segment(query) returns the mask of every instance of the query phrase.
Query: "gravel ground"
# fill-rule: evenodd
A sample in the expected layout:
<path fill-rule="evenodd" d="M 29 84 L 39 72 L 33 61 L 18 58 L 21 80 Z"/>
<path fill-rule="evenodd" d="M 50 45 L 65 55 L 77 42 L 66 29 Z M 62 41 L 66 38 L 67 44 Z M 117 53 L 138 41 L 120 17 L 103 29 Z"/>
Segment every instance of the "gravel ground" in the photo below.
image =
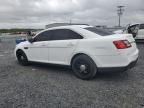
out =
<path fill-rule="evenodd" d="M 15 59 L 13 54 L 13 50 L 15 45 L 14 40 L 10 39 L 0 41 L 0 108 L 144 108 L 144 45 L 139 43 L 138 47 L 140 50 L 140 55 L 139 60 L 136 67 L 126 72 L 120 73 L 99 73 L 95 79 L 88 81 L 84 81 L 77 78 L 73 75 L 71 69 L 67 68 L 68 67 L 50 65 L 34 64 L 27 67 L 20 66 Z"/>

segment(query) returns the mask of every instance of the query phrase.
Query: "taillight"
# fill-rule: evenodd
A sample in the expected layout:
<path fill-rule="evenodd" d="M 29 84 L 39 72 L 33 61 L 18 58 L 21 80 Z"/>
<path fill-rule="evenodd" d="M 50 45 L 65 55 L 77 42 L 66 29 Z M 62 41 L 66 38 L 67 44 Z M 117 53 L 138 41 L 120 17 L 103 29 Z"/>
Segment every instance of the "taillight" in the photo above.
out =
<path fill-rule="evenodd" d="M 116 40 L 118 41 L 113 41 L 113 42 L 117 49 L 123 49 L 131 47 L 131 45 L 129 41 L 127 40 Z"/>

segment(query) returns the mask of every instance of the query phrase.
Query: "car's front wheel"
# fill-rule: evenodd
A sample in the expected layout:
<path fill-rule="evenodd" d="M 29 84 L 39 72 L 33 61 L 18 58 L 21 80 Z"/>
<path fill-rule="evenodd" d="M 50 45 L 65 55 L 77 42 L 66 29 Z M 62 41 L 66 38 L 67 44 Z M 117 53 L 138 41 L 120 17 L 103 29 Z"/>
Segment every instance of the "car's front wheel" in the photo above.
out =
<path fill-rule="evenodd" d="M 17 51 L 17 54 L 16 54 L 18 62 L 22 65 L 27 66 L 29 64 L 26 54 L 22 51 L 21 50 Z"/>
<path fill-rule="evenodd" d="M 72 64 L 72 69 L 75 75 L 79 78 L 84 80 L 88 80 L 94 78 L 97 72 L 97 68 L 96 65 L 91 58 L 86 55 L 80 55 L 78 56 L 77 56 L 73 59 Z"/>

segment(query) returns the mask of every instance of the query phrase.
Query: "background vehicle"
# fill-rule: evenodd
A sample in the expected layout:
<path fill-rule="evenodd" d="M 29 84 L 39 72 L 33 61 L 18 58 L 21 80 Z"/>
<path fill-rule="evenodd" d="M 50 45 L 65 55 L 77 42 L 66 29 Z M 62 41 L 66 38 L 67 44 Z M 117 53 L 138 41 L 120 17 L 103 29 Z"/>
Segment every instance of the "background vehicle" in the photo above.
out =
<path fill-rule="evenodd" d="M 117 33 L 115 34 L 123 33 L 128 33 L 132 34 L 135 39 L 138 40 L 144 40 L 144 24 L 136 24 L 130 25 L 130 24 L 127 26 L 126 27 L 124 30 L 118 30 L 113 33 Z"/>
<path fill-rule="evenodd" d="M 128 69 L 133 66 L 136 62 L 138 57 L 138 50 L 135 43 L 134 39 L 131 34 L 112 34 L 103 30 L 95 28 L 95 27 L 83 25 L 78 25 L 80 26 L 70 26 L 56 27 L 44 30 L 39 33 L 28 41 L 22 42 L 16 46 L 15 51 L 15 55 L 20 64 L 24 65 L 28 65 L 29 61 L 38 62 L 55 64 L 66 65 L 71 66 L 73 71 L 77 77 L 81 78 L 82 79 L 90 79 L 94 77 L 98 71 L 116 71 L 114 72 L 120 71 L 124 71 Z"/>

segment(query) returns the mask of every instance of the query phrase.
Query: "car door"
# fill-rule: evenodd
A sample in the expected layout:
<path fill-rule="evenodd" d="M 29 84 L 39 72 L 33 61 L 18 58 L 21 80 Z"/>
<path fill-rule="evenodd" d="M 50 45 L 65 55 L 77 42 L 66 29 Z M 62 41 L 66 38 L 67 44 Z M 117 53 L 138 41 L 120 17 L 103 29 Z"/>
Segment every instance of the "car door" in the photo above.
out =
<path fill-rule="evenodd" d="M 127 34 L 128 33 L 132 34 L 134 38 L 137 38 L 139 28 L 139 24 L 134 24 L 136 25 L 129 26 L 127 30 Z"/>
<path fill-rule="evenodd" d="M 140 24 L 139 30 L 138 33 L 138 37 L 137 35 L 136 39 L 144 39 L 144 24 Z"/>
<path fill-rule="evenodd" d="M 49 43 L 49 61 L 50 63 L 59 64 L 63 64 L 67 65 L 68 63 L 68 59 L 75 49 L 77 45 L 79 40 L 83 38 L 82 36 L 75 32 L 71 30 L 67 29 L 56 29 L 58 30 L 53 30 L 53 35 L 50 42 Z"/>
<path fill-rule="evenodd" d="M 47 63 L 48 61 L 48 42 L 50 38 L 51 34 L 49 31 L 44 31 L 46 32 L 43 32 L 39 34 L 33 39 L 35 41 L 33 42 L 29 45 L 29 47 L 27 51 L 29 60 L 31 61 L 42 62 Z"/>

